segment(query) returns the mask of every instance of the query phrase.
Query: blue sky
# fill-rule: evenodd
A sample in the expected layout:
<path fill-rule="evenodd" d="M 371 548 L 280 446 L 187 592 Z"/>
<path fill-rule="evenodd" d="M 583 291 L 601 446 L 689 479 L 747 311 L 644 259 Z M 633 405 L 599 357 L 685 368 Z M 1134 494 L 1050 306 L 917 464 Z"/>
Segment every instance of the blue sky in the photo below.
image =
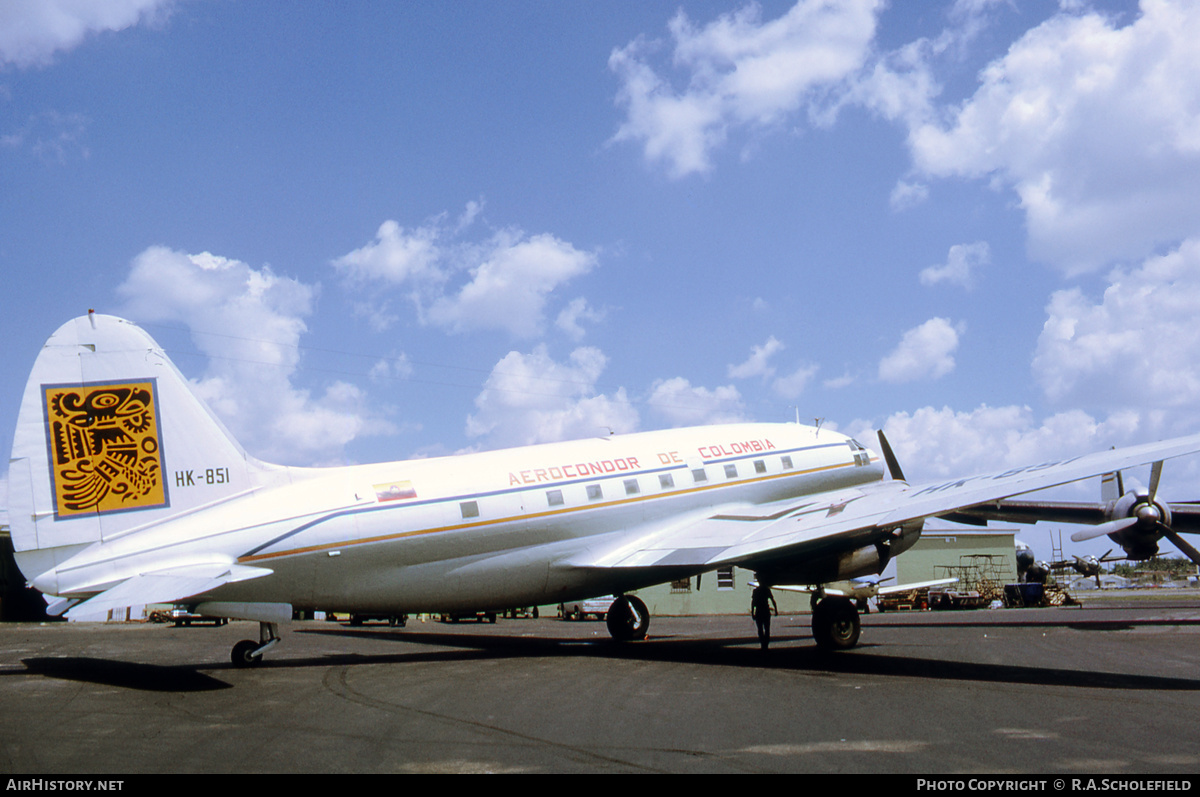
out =
<path fill-rule="evenodd" d="M 296 465 L 376 461 L 699 423 L 815 419 L 874 443 L 872 428 L 885 428 L 911 479 L 977 472 L 1200 430 L 1200 50 L 1200 10 L 1193 3 L 962 0 L 942 3 L 821 2 L 703 3 L 275 3 L 222 0 L 17 0 L 0 6 L 0 270 L 5 364 L 0 381 L 0 447 L 9 447 L 23 384 L 41 343 L 61 323 L 92 308 L 143 323 L 253 454 Z M 1163 480 L 1173 499 L 1196 498 L 1197 463 L 1179 463 Z"/>

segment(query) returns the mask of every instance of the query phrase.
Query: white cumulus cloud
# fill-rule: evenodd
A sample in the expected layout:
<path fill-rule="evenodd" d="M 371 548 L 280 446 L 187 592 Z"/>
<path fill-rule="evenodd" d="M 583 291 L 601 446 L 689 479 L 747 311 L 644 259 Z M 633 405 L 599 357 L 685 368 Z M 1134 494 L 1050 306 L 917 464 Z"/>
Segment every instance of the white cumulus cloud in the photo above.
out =
<path fill-rule="evenodd" d="M 949 249 L 946 264 L 927 267 L 920 272 L 919 279 L 922 284 L 929 285 L 945 282 L 967 288 L 973 287 L 977 278 L 979 270 L 990 263 L 990 248 L 987 242 L 980 241 L 969 244 L 956 244 Z"/>
<path fill-rule="evenodd" d="M 1182 0 L 1144 0 L 1138 16 L 1126 26 L 1095 12 L 1058 14 L 1029 31 L 983 71 L 975 94 L 949 114 L 949 124 L 927 114 L 924 122 L 909 118 L 911 151 L 917 171 L 925 176 L 986 178 L 1016 191 L 1026 220 L 1031 255 L 1071 273 L 1094 269 L 1118 259 L 1145 256 L 1157 247 L 1200 234 L 1200 203 L 1195 202 L 1195 187 L 1200 181 L 1200 47 L 1200 5 Z"/>
<path fill-rule="evenodd" d="M 544 318 L 544 309 L 549 295 L 560 285 L 591 270 L 596 265 L 596 256 L 548 234 L 526 237 L 519 233 L 507 231 L 492 237 L 482 253 L 482 261 L 471 269 L 469 281 L 454 294 L 440 296 L 428 308 L 427 317 L 431 322 L 455 331 L 478 329 L 504 329 L 518 337 L 532 337 L 540 331 Z"/>
<path fill-rule="evenodd" d="M 735 379 L 744 379 L 760 376 L 765 379 L 773 376 L 776 370 L 769 362 L 773 355 L 784 348 L 784 344 L 771 335 L 762 346 L 753 346 L 751 354 L 747 360 L 737 365 L 728 365 L 727 372 L 729 377 Z"/>
<path fill-rule="evenodd" d="M 4 0 L 0 5 L 0 64 L 14 64 L 19 67 L 49 64 L 55 53 L 72 49 L 78 45 L 90 34 L 107 31 L 119 31 L 156 18 L 167 11 L 174 0 Z"/>
<path fill-rule="evenodd" d="M 957 328 L 946 318 L 935 317 L 916 327 L 905 332 L 898 346 L 879 363 L 878 376 L 882 381 L 895 383 L 912 381 L 923 378 L 938 378 L 952 371 L 955 365 L 953 354 L 957 348 L 961 327 Z"/>
<path fill-rule="evenodd" d="M 466 434 L 488 448 L 524 445 L 635 431 L 639 422 L 638 414 L 621 387 L 609 395 L 596 393 L 596 383 L 607 364 L 607 357 L 596 347 L 581 347 L 574 350 L 566 363 L 553 360 L 543 344 L 528 353 L 512 351 L 495 365 L 475 403 L 477 411 L 468 417 Z"/>
<path fill-rule="evenodd" d="M 481 212 L 478 203 L 471 202 L 460 220 L 452 225 L 444 214 L 417 228 L 407 230 L 394 220 L 383 222 L 372 242 L 333 260 L 331 265 L 343 276 L 348 290 L 369 292 L 368 298 L 356 304 L 357 312 L 368 318 L 374 328 L 382 330 L 399 318 L 388 300 L 395 291 L 415 305 L 420 321 L 456 332 L 484 329 L 502 329 L 515 337 L 526 338 L 539 334 L 545 322 L 546 308 L 552 294 L 561 286 L 595 268 L 599 259 L 596 253 L 580 249 L 548 233 L 529 235 L 515 228 L 498 230 L 480 242 L 464 237 Z M 594 318 L 596 312 L 577 306 L 559 319 L 569 333 L 581 330 L 579 319 Z"/>
<path fill-rule="evenodd" d="M 1125 408 L 1158 418 L 1165 434 L 1192 430 L 1200 415 L 1200 271 L 1200 239 L 1190 239 L 1168 254 L 1149 258 L 1137 268 L 1114 270 L 1102 296 L 1092 300 L 1079 287 L 1054 292 L 1047 306 L 1047 317 L 1032 367 L 1049 400 L 1063 405 L 1092 407 L 1099 411 Z"/>
<path fill-rule="evenodd" d="M 554 325 L 564 332 L 572 339 L 578 341 L 585 335 L 585 329 L 580 322 L 585 321 L 595 323 L 603 320 L 606 314 L 604 310 L 596 310 L 589 305 L 586 299 L 579 297 L 570 302 L 559 312 Z"/>
<path fill-rule="evenodd" d="M 691 385 L 690 381 L 682 377 L 656 380 L 652 386 L 647 402 L 650 408 L 672 426 L 684 426 L 738 422 L 746 420 L 742 398 L 738 390 L 732 386 L 723 386 L 712 389 Z"/>
<path fill-rule="evenodd" d="M 712 151 L 724 142 L 730 129 L 759 129 L 779 124 L 803 110 L 816 94 L 843 82 L 862 66 L 874 36 L 877 11 L 884 5 L 876 0 L 801 0 L 780 17 L 764 21 L 759 5 L 749 4 L 699 27 L 681 10 L 670 20 L 671 64 L 680 76 L 673 84 L 667 64 L 651 65 L 664 43 L 638 39 L 612 53 L 608 66 L 622 81 L 616 100 L 628 114 L 613 140 L 642 142 L 647 161 L 665 163 L 670 175 L 678 177 L 710 170 Z"/>

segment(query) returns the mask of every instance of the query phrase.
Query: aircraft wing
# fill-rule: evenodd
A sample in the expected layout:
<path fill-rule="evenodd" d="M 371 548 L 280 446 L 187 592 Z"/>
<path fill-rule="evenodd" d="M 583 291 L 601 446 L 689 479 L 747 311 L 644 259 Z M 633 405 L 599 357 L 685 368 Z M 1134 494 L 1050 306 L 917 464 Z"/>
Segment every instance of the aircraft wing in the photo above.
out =
<path fill-rule="evenodd" d="M 727 565 L 755 567 L 803 554 L 837 553 L 877 542 L 889 531 L 914 521 L 941 516 L 1109 472 L 1200 451 L 1200 434 L 1188 437 L 1086 455 L 955 480 L 913 485 L 898 481 L 888 481 L 842 491 L 761 505 L 730 505 L 666 529 L 657 529 L 624 541 L 619 548 L 598 554 L 592 561 L 575 565 L 608 568 L 686 568 L 709 569 Z M 1027 523 L 1037 518 L 1030 512 Z M 1102 511 L 1094 519 L 1103 520 Z"/>
<path fill-rule="evenodd" d="M 274 571 L 265 568 L 223 563 L 190 564 L 135 575 L 70 608 L 66 615 L 70 619 L 93 619 L 107 614 L 110 610 L 157 603 L 171 603 L 206 592 L 224 584 L 268 575 Z"/>
<path fill-rule="evenodd" d="M 1036 501 L 1001 500 L 979 504 L 943 517 L 949 520 L 972 525 L 986 525 L 988 520 L 1027 524 L 1043 521 L 1089 525 L 1101 523 L 1107 519 L 1103 503 Z M 1167 503 L 1171 513 L 1171 527 L 1177 531 L 1188 533 L 1200 533 L 1200 504 L 1192 502 Z"/>

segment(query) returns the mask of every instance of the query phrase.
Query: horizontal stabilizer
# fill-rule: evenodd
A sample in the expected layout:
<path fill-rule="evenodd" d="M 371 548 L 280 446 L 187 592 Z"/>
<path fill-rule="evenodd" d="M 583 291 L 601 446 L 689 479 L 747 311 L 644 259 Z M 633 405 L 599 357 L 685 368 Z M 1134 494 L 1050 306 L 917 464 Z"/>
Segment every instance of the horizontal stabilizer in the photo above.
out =
<path fill-rule="evenodd" d="M 225 584 L 266 576 L 273 572 L 269 569 L 224 563 L 181 566 L 134 576 L 70 609 L 66 616 L 70 619 L 103 619 L 111 610 L 157 603 L 173 603 L 192 596 L 202 594 Z"/>

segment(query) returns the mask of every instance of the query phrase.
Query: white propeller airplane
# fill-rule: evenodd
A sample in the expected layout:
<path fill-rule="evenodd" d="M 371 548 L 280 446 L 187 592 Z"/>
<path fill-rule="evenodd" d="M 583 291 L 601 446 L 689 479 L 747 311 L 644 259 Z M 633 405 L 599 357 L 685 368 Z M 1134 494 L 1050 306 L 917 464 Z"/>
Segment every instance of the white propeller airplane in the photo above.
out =
<path fill-rule="evenodd" d="M 75 618 L 101 617 L 111 609 L 157 603 L 186 603 L 196 614 L 259 621 L 260 639 L 239 642 L 231 656 L 237 666 L 257 665 L 296 610 L 317 608 L 368 614 L 479 611 L 617 595 L 606 620 L 616 639 L 643 639 L 649 614 L 633 590 L 734 565 L 752 570 L 762 585 L 821 584 L 877 573 L 918 539 L 925 518 L 944 516 L 984 523 L 989 518 L 1060 519 L 1065 506 L 1085 522 L 1110 524 L 1114 539 L 1136 537 L 1140 552 L 1165 535 L 1180 544 L 1169 517 L 1193 521 L 1200 513 L 1156 502 L 1158 464 L 1151 490 L 1092 505 L 1011 502 L 1012 496 L 1200 450 L 1200 435 L 932 484 L 908 485 L 882 435 L 880 441 L 890 480 L 878 455 L 844 434 L 793 424 L 738 424 L 631 434 L 442 458 L 334 468 L 281 467 L 257 461 L 240 448 L 150 336 L 127 320 L 90 313 L 60 327 L 41 350 L 27 384 L 15 433 L 10 470 L 10 524 L 17 562 L 31 584 L 48 596 L 50 613 Z M 826 594 L 812 614 L 813 637 L 823 648 L 853 648 L 860 634 L 858 613 L 850 599 Z"/>

